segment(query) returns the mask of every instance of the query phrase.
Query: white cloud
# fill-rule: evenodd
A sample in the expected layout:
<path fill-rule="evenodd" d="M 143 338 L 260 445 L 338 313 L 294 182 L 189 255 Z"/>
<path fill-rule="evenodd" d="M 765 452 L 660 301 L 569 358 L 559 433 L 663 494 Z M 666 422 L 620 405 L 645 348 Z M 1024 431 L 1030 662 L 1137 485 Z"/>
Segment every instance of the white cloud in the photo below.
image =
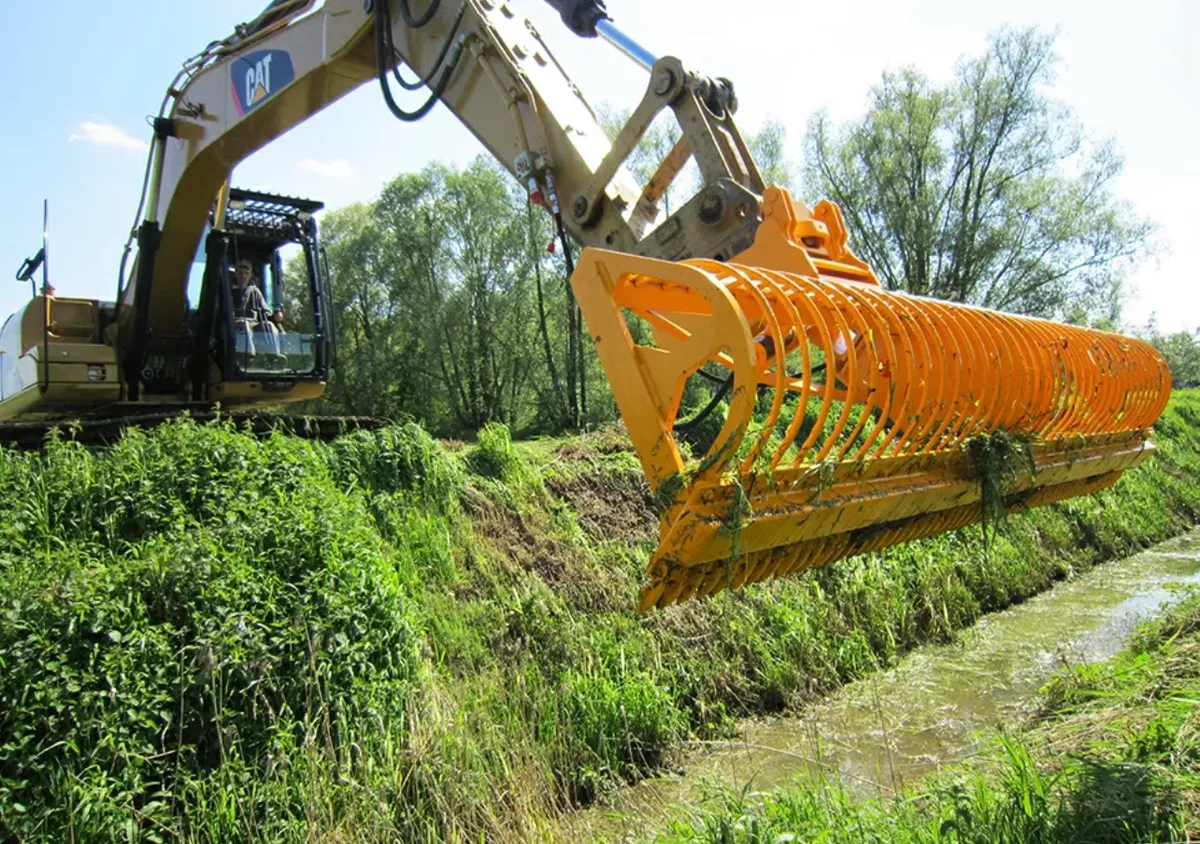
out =
<path fill-rule="evenodd" d="M 302 170 L 330 178 L 343 179 L 348 178 L 354 173 L 350 164 L 342 159 L 331 161 L 323 161 L 309 158 L 299 162 L 298 167 Z"/>
<path fill-rule="evenodd" d="M 145 141 L 130 135 L 119 127 L 111 124 L 86 121 L 79 124 L 80 132 L 69 135 L 69 141 L 83 141 L 94 145 L 112 147 L 133 151 L 143 152 L 148 150 L 149 144 Z"/>

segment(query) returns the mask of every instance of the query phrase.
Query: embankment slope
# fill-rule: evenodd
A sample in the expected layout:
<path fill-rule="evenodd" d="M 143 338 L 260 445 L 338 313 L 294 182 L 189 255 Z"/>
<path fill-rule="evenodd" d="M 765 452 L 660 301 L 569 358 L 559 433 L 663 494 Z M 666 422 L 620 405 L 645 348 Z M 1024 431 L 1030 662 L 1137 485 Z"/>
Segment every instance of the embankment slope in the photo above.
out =
<path fill-rule="evenodd" d="M 411 424 L 318 445 L 281 435 L 259 441 L 222 425 L 173 424 L 128 437 L 103 454 L 58 441 L 43 453 L 0 456 L 0 490 L 8 505 L 0 519 L 0 838 L 23 840 L 446 840 L 529 840 L 551 834 L 555 812 L 666 762 L 682 737 L 723 735 L 737 716 L 791 707 L 884 665 L 921 642 L 945 639 L 983 614 L 1028 597 L 1075 570 L 1121 556 L 1186 529 L 1200 516 L 1200 393 L 1177 393 L 1157 428 L 1158 455 L 1107 492 L 1013 518 L 985 555 L 978 527 L 841 563 L 791 579 L 637 618 L 632 609 L 656 524 L 637 462 L 619 433 L 512 444 L 503 428 L 489 428 L 471 446 L 442 445 Z"/>

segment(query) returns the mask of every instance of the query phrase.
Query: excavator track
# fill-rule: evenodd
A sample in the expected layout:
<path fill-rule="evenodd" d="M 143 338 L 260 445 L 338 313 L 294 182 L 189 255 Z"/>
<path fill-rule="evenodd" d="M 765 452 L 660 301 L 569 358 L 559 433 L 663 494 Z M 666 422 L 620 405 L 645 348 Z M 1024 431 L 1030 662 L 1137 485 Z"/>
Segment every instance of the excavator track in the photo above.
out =
<path fill-rule="evenodd" d="M 351 416 L 308 416 L 250 412 L 237 412 L 196 409 L 176 409 L 163 411 L 120 416 L 80 419 L 9 423 L 0 423 L 0 446 L 27 451 L 42 449 L 51 431 L 57 431 L 60 436 L 90 447 L 103 448 L 116 442 L 131 428 L 148 429 L 185 416 L 199 423 L 207 423 L 218 419 L 231 420 L 238 429 L 260 437 L 279 431 L 302 438 L 329 441 L 355 430 L 372 430 L 387 426 L 386 420 L 371 417 Z"/>

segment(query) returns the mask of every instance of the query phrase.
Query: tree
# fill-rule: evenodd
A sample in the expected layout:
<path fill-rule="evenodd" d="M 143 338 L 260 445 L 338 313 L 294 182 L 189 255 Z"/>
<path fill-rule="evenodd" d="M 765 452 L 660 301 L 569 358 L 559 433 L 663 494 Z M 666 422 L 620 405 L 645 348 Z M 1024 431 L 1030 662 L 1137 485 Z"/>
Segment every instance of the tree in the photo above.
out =
<path fill-rule="evenodd" d="M 394 179 L 372 205 L 357 205 L 327 214 L 321 224 L 332 277 L 330 304 L 337 330 L 338 366 L 325 403 L 342 411 L 379 416 L 412 415 L 437 432 L 454 435 L 471 432 L 494 420 L 519 428 L 536 416 L 540 369 L 532 279 L 536 253 L 530 252 L 524 201 L 508 176 L 482 157 L 461 173 L 437 164 Z"/>
<path fill-rule="evenodd" d="M 443 232 L 441 265 L 430 264 L 425 278 L 432 291 L 441 288 L 441 329 L 435 353 L 458 425 L 473 431 L 494 420 L 516 427 L 530 413 L 528 381 L 536 365 L 537 347 L 533 333 L 532 264 L 524 215 L 515 208 L 519 200 L 512 179 L 489 160 L 480 157 L 464 173 L 445 173 L 441 207 Z"/>
<path fill-rule="evenodd" d="M 671 109 L 664 109 L 652 121 L 626 160 L 625 165 L 639 186 L 645 186 L 671 151 L 682 135 Z M 663 194 L 659 204 L 663 213 L 669 215 L 676 206 L 681 184 L 694 181 L 699 174 L 691 158 Z M 631 110 L 616 111 L 602 108 L 599 113 L 600 123 L 610 141 L 614 140 L 633 114 Z"/>
<path fill-rule="evenodd" d="M 1196 387 L 1200 387 L 1200 328 L 1194 335 L 1182 330 L 1165 336 L 1159 332 L 1156 315 L 1152 313 L 1144 329 L 1137 334 L 1157 349 L 1166 361 L 1172 376 L 1172 387 L 1176 389 Z"/>
<path fill-rule="evenodd" d="M 756 131 L 748 133 L 743 137 L 766 185 L 777 185 L 790 189 L 794 188 L 794 168 L 787 158 L 784 147 L 786 134 L 783 124 L 776 120 L 769 120 Z M 667 108 L 654 119 L 626 161 L 627 167 L 640 186 L 646 184 L 675 145 L 681 135 L 675 116 Z M 692 196 L 700 187 L 700 173 L 691 157 L 662 197 L 663 213 L 668 214 Z M 601 125 L 610 139 L 615 139 L 631 115 L 630 111 L 618 112 L 602 110 L 600 114 Z M 686 195 L 680 200 L 681 185 Z"/>
<path fill-rule="evenodd" d="M 886 287 L 994 308 L 1081 322 L 1115 322 L 1121 305 L 1121 283 L 1132 262 L 1147 251 L 1153 227 L 1114 196 L 1113 183 L 1124 165 L 1111 142 L 1088 143 L 1069 110 L 1051 103 L 1043 89 L 1051 81 L 1054 62 L 1053 38 L 1033 30 L 1004 30 L 993 36 L 984 55 L 960 61 L 953 82 L 939 87 L 914 68 L 886 74 L 872 91 L 868 112 L 862 119 L 836 129 L 822 112 L 810 121 L 806 138 L 806 184 L 812 195 L 826 196 L 841 205 L 851 234 L 851 248 L 869 262 Z"/>
<path fill-rule="evenodd" d="M 1200 337 L 1181 331 L 1162 338 L 1155 344 L 1166 360 L 1172 374 L 1172 384 L 1174 388 L 1187 388 L 1200 386 Z"/>
<path fill-rule="evenodd" d="M 314 410 L 389 417 L 411 416 L 442 436 L 470 434 L 491 421 L 500 421 L 519 431 L 558 431 L 612 418 L 614 408 L 570 292 L 560 251 L 547 252 L 553 229 L 548 216 L 532 206 L 517 184 L 489 158 L 480 156 L 464 171 L 432 163 L 419 173 L 403 174 L 386 185 L 376 201 L 326 213 L 321 225 L 332 280 L 329 306 L 337 330 L 338 364 L 326 394 Z M 297 257 L 288 271 L 297 278 L 304 272 Z M 303 288 L 298 281 L 287 285 L 291 291 Z M 297 303 L 288 313 L 306 310 Z"/>
<path fill-rule="evenodd" d="M 377 206 L 360 203 L 326 213 L 321 222 L 322 237 L 333 282 L 327 304 L 336 327 L 338 366 L 322 403 L 349 414 L 392 417 L 415 412 L 418 401 L 430 393 L 430 378 L 420 361 L 423 331 L 418 331 L 411 300 L 412 284 L 397 261 L 393 240 L 378 216 Z M 295 256 L 289 264 L 289 277 L 303 277 L 303 256 Z M 311 307 L 307 302 L 292 304 L 285 309 L 288 314 L 299 314 Z M 294 281 L 285 287 L 294 293 L 303 290 L 304 285 Z"/>
<path fill-rule="evenodd" d="M 786 136 L 783 124 L 776 120 L 769 120 L 756 131 L 747 135 L 746 142 L 763 179 L 767 186 L 775 185 L 792 191 L 796 188 L 794 167 L 788 159 L 784 148 Z"/>

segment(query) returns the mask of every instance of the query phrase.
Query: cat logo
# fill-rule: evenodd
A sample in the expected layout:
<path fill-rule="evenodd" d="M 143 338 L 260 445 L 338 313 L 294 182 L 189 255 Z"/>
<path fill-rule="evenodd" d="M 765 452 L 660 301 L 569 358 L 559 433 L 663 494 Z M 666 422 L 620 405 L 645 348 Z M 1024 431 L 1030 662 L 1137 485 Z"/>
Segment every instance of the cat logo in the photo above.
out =
<path fill-rule="evenodd" d="M 243 115 L 259 105 L 294 80 L 294 72 L 290 56 L 286 51 L 273 49 L 251 52 L 234 60 L 230 66 L 232 95 L 239 116 Z"/>

